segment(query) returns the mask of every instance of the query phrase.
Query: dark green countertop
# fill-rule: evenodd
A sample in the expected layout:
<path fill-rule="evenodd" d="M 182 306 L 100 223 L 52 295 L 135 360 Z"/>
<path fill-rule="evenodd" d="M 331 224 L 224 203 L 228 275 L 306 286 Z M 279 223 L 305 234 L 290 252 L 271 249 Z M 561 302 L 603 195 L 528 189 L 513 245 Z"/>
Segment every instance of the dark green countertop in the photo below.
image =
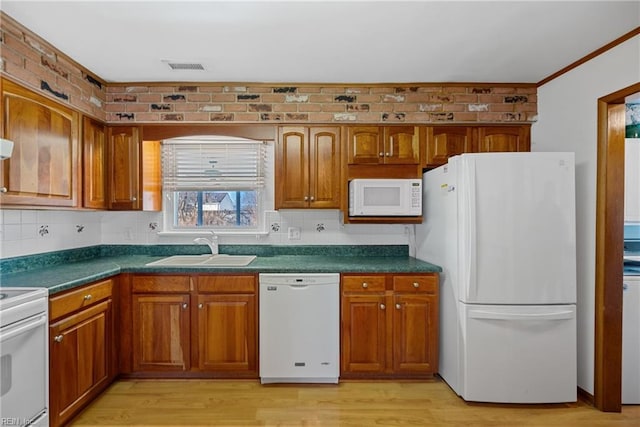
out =
<path fill-rule="evenodd" d="M 360 273 L 410 273 L 441 272 L 441 267 L 407 256 L 402 256 L 336 255 L 319 254 L 315 255 L 283 255 L 259 256 L 250 265 L 243 267 L 170 267 L 146 266 L 147 263 L 161 259 L 168 255 L 126 254 L 110 256 L 99 256 L 87 259 L 42 266 L 36 268 L 0 274 L 0 287 L 47 287 L 52 294 L 122 273 L 172 273 L 189 274 L 208 273 L 206 274 L 247 272 L 254 273 L 315 273 L 324 272 L 345 273 L 349 272 Z"/>

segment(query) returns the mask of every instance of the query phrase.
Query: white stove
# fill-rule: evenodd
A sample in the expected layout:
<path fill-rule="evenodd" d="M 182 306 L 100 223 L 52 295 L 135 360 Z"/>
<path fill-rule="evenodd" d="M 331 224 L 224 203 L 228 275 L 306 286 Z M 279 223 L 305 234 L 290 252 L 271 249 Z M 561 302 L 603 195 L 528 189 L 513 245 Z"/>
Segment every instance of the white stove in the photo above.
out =
<path fill-rule="evenodd" d="M 48 291 L 44 288 L 0 288 L 0 424 L 5 425 L 49 426 L 48 390 L 49 347 L 48 338 Z"/>

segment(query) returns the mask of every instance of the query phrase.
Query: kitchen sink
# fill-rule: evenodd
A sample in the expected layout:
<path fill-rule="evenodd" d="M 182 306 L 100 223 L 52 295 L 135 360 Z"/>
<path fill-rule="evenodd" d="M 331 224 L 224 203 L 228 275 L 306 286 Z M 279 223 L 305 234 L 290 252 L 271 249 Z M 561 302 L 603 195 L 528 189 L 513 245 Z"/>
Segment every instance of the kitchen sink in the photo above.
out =
<path fill-rule="evenodd" d="M 257 257 L 254 255 L 237 255 L 219 254 L 215 255 L 205 254 L 203 255 L 176 255 L 165 258 L 146 264 L 146 266 L 186 267 L 243 267 L 248 265 Z"/>

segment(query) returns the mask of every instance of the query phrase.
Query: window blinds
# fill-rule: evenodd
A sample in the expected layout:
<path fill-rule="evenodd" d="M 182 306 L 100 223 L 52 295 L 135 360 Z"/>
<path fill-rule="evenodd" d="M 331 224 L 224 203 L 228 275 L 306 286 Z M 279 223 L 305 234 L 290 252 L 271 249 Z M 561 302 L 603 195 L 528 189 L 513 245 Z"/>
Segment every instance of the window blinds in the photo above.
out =
<path fill-rule="evenodd" d="M 229 141 L 205 141 L 189 142 L 177 140 L 163 142 L 162 158 L 163 174 L 163 189 L 169 191 L 231 190 L 249 190 L 263 187 L 265 183 L 265 161 L 266 151 L 265 144 L 261 142 Z"/>

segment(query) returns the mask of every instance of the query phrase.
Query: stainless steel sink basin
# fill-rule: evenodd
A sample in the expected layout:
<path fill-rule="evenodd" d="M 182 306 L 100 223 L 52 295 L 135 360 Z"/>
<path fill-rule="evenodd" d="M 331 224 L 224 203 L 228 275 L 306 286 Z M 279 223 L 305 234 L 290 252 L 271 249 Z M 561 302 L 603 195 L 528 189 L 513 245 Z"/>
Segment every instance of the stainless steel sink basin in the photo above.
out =
<path fill-rule="evenodd" d="M 172 256 L 146 264 L 147 266 L 186 267 L 241 267 L 249 265 L 256 257 L 255 255 L 235 255 L 221 254 L 213 255 L 205 254 L 203 255 L 178 255 Z"/>

